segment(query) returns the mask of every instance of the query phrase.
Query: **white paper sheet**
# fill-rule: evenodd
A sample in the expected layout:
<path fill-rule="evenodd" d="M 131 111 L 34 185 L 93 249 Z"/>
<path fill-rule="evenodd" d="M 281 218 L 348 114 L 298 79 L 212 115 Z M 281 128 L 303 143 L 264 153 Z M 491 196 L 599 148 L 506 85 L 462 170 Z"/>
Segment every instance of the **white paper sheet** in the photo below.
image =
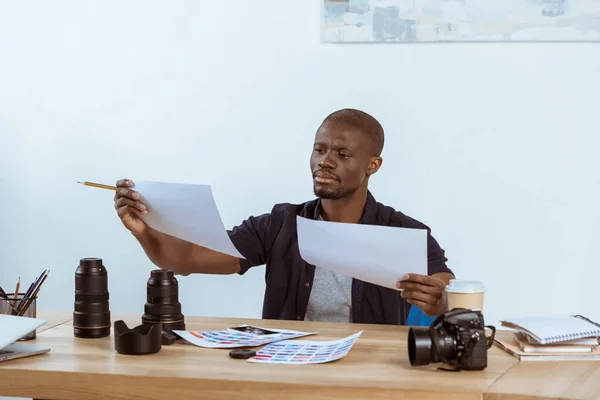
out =
<path fill-rule="evenodd" d="M 341 223 L 307 219 L 297 215 L 297 230 L 299 250 L 302 258 L 309 263 L 348 276 L 385 287 L 398 290 L 396 285 L 406 273 L 412 273 L 427 275 L 427 231 L 423 229 L 416 229 L 358 224 Z"/>
<path fill-rule="evenodd" d="M 170 183 L 142 181 L 134 181 L 134 190 L 140 194 L 141 200 L 148 208 L 149 213 L 141 217 L 147 225 L 158 231 L 213 250 L 240 258 L 244 258 L 235 247 L 231 241 L 223 224 L 214 199 L 210 185 Z"/>

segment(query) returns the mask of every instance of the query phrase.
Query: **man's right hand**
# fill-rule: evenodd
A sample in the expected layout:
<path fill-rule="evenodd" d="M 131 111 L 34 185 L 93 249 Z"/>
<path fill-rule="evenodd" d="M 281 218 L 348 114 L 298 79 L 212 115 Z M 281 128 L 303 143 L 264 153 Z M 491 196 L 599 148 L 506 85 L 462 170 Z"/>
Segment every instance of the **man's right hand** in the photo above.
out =
<path fill-rule="evenodd" d="M 116 192 L 114 198 L 115 208 L 124 226 L 135 235 L 140 235 L 145 232 L 147 226 L 140 217 L 140 215 L 144 215 L 148 213 L 147 207 L 140 201 L 140 194 L 130 188 L 134 185 L 132 181 L 127 179 L 122 179 L 116 182 Z"/>
<path fill-rule="evenodd" d="M 148 207 L 141 202 L 139 193 L 133 190 L 133 182 L 128 179 L 123 179 L 116 182 L 116 192 L 114 198 L 115 208 L 123 224 L 136 238 L 143 248 L 149 259 L 161 269 L 169 269 L 181 274 L 199 273 L 210 274 L 227 274 L 240 273 L 240 260 L 233 256 L 215 251 L 149 228 L 140 216 L 148 214 Z"/>

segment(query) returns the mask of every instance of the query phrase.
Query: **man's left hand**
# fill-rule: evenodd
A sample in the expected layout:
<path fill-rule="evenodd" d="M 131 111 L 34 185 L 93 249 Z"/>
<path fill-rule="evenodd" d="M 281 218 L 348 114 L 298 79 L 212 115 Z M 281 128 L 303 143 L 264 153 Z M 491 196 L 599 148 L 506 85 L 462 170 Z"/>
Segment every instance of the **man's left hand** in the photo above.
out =
<path fill-rule="evenodd" d="M 442 280 L 434 276 L 430 276 L 415 274 L 408 274 L 396 285 L 401 291 L 400 295 L 409 303 L 419 307 L 427 316 L 436 316 L 440 315 L 446 311 L 447 304 L 446 300 L 445 291 L 446 283 Z"/>

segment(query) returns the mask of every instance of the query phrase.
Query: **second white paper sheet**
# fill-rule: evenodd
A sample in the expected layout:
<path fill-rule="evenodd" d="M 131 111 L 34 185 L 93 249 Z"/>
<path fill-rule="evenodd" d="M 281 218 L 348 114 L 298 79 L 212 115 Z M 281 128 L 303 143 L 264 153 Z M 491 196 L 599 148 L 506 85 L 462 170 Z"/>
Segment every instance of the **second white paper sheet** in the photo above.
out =
<path fill-rule="evenodd" d="M 397 290 L 396 285 L 406 273 L 413 273 L 427 275 L 427 231 L 423 229 L 416 229 L 358 224 L 342 223 L 313 220 L 297 216 L 297 230 L 299 250 L 302 258 L 310 264 L 367 282 Z"/>
<path fill-rule="evenodd" d="M 222 221 L 211 190 L 210 185 L 171 183 L 144 181 L 134 181 L 134 190 L 140 194 L 142 202 L 148 207 L 149 214 L 140 216 L 147 225 L 158 231 L 213 250 L 240 258 L 244 258 L 235 247 L 231 241 Z"/>

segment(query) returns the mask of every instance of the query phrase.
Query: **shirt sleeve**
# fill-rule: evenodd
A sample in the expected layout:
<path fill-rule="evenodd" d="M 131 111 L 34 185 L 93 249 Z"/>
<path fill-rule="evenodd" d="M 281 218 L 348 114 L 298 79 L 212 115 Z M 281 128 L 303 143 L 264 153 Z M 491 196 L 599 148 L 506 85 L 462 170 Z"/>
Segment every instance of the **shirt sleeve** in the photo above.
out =
<path fill-rule="evenodd" d="M 245 220 L 239 225 L 228 231 L 229 237 L 235 247 L 246 259 L 240 259 L 240 270 L 239 274 L 242 275 L 250 268 L 256 266 L 267 264 L 269 244 L 268 244 L 272 222 L 272 214 L 263 214 L 258 216 L 252 216 Z"/>
<path fill-rule="evenodd" d="M 432 275 L 436 273 L 445 272 L 450 273 L 454 275 L 450 268 L 446 265 L 447 259 L 445 255 L 445 251 L 442 249 L 437 241 L 431 234 L 428 228 L 428 275 Z"/>

